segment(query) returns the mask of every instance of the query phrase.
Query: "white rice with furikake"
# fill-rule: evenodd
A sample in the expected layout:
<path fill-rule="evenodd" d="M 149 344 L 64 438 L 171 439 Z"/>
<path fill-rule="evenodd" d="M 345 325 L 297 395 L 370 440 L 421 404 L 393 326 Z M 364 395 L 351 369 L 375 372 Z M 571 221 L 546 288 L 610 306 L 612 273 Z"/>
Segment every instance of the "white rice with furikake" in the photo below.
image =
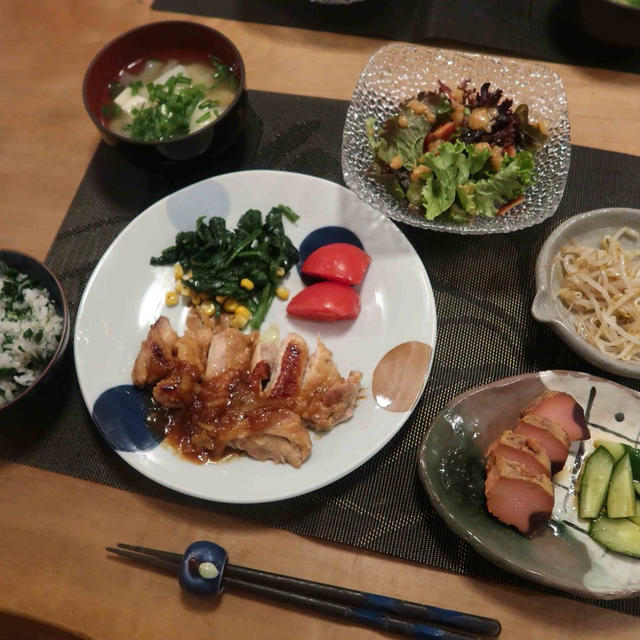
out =
<path fill-rule="evenodd" d="M 55 351 L 61 335 L 63 323 L 46 289 L 24 274 L 19 273 L 0 262 L 0 407 L 16 398 L 37 379 Z"/>

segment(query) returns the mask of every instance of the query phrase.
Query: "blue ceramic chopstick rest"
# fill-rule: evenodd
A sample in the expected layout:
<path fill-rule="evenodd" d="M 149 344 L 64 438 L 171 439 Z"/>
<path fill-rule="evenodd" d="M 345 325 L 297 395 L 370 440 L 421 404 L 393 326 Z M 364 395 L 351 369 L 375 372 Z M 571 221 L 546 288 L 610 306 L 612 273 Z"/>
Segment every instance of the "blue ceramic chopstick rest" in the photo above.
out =
<path fill-rule="evenodd" d="M 216 595 L 222 592 L 222 578 L 228 559 L 228 555 L 224 548 L 210 541 L 196 541 L 187 548 L 183 556 L 179 574 L 179 584 L 186 591 L 199 595 Z"/>

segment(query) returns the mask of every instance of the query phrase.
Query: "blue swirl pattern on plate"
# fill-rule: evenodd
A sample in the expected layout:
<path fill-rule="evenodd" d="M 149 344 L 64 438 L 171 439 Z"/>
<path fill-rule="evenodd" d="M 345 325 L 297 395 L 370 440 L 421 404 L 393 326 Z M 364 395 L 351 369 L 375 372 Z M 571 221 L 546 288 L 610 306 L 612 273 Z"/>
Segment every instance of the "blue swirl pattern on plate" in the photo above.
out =
<path fill-rule="evenodd" d="M 118 451 L 131 452 L 152 450 L 164 439 L 163 435 L 157 433 L 147 426 L 146 419 L 151 403 L 150 392 L 131 385 L 120 385 L 111 388 L 102 393 L 95 402 L 92 413 L 92 418 L 111 447 Z"/>

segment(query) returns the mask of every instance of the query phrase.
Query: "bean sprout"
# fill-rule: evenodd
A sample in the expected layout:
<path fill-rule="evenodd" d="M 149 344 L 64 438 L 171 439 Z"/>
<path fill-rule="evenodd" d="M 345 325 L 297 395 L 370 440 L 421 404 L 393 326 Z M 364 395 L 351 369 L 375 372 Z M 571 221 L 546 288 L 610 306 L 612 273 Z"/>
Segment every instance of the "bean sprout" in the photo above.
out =
<path fill-rule="evenodd" d="M 588 247 L 572 241 L 563 247 L 554 261 L 554 269 L 557 269 L 559 288 L 555 293 L 567 309 L 574 321 L 576 332 L 590 344 L 609 356 L 626 361 L 640 361 L 640 249 L 625 250 L 620 239 L 626 237 L 638 241 L 640 236 L 637 232 L 625 227 L 613 234 L 604 236 L 598 248 Z"/>

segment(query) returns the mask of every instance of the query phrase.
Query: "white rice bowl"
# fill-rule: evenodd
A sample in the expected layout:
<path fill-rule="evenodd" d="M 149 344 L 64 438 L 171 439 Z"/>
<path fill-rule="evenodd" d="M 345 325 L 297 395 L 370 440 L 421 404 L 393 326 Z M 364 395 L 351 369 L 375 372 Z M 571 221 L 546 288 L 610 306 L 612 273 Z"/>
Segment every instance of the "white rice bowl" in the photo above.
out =
<path fill-rule="evenodd" d="M 38 378 L 56 350 L 62 332 L 63 320 L 56 310 L 47 291 L 25 275 L 10 272 L 0 273 L 0 407 L 16 398 Z M 5 290 L 12 285 L 5 285 L 8 281 L 17 284 L 19 294 Z"/>

